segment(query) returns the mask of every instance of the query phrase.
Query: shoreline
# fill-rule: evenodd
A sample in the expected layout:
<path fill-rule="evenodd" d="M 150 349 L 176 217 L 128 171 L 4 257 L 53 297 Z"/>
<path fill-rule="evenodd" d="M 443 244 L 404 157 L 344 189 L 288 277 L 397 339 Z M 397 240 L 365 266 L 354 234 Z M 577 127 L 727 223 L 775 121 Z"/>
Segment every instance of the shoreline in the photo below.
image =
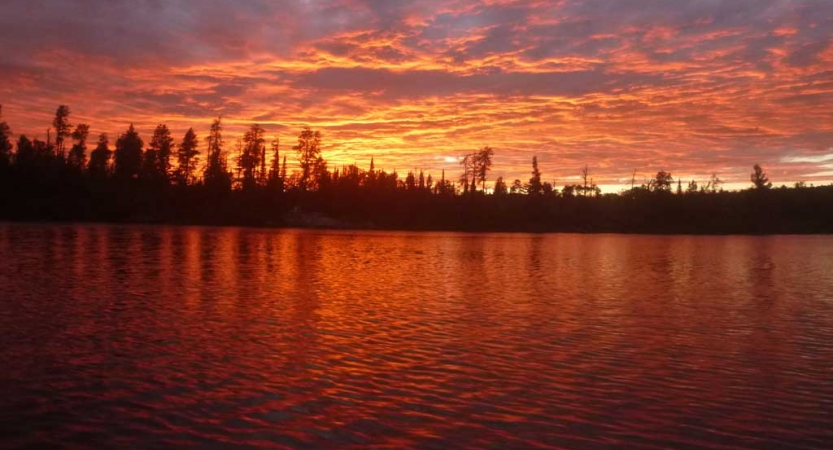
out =
<path fill-rule="evenodd" d="M 497 234 L 521 235 L 525 234 L 538 235 L 557 234 L 573 235 L 672 236 L 711 237 L 746 236 L 750 237 L 807 236 L 833 236 L 833 232 L 804 231 L 798 230 L 783 232 L 750 232 L 714 231 L 692 232 L 645 230 L 640 231 L 603 229 L 596 230 L 578 229 L 490 229 L 439 227 L 434 228 L 396 227 L 352 224 L 328 218 L 334 222 L 326 224 L 270 223 L 180 221 L 129 220 L 37 219 L 20 219 L 0 218 L 0 224 L 69 226 L 73 225 L 104 226 L 139 226 L 221 228 L 243 228 L 273 230 L 325 231 L 342 232 L 386 232 L 429 233 L 453 233 L 477 235 Z"/>

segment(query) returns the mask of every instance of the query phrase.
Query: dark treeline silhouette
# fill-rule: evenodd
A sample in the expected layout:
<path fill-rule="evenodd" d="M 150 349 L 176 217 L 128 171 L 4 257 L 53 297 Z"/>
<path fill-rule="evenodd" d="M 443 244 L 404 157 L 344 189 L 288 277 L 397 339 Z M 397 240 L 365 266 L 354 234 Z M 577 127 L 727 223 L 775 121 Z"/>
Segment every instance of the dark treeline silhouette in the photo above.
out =
<path fill-rule="evenodd" d="M 222 120 L 217 118 L 203 138 L 192 127 L 182 137 L 174 136 L 165 124 L 159 124 L 146 142 L 131 125 L 113 141 L 106 133 L 91 139 L 88 124 L 70 124 L 71 108 L 61 104 L 43 142 L 20 134 L 15 140 L 0 111 L 0 220 L 33 220 L 185 223 L 223 225 L 311 226 L 438 230 L 623 232 L 666 233 L 833 233 L 833 186 L 809 187 L 800 182 L 791 188 L 774 188 L 763 169 L 756 164 L 750 177 L 750 190 L 726 192 L 715 174 L 704 185 L 674 178 L 662 169 L 651 180 L 636 186 L 635 173 L 629 189 L 618 194 L 601 194 L 586 165 L 580 172 L 580 183 L 558 187 L 544 180 L 536 157 L 532 157 L 530 179 L 508 181 L 498 176 L 490 193 L 486 186 L 495 151 L 489 146 L 461 157 L 462 173 L 455 182 L 444 170 L 438 175 L 412 170 L 404 176 L 376 168 L 373 159 L 366 170 L 355 165 L 330 167 L 321 152 L 322 134 L 304 127 L 291 149 L 283 149 L 277 136 L 270 140 L 261 126 L 253 124 L 240 139 L 230 144 L 224 140 Z M 299 169 L 288 171 L 287 161 L 298 163 Z"/>

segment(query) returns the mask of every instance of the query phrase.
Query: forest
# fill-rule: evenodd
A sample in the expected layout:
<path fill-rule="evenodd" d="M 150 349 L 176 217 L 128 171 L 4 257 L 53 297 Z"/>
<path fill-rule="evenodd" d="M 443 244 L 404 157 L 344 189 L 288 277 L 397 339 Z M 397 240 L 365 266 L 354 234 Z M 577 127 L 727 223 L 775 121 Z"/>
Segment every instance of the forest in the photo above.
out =
<path fill-rule="evenodd" d="M 367 169 L 354 165 L 330 166 L 321 153 L 322 134 L 309 128 L 302 129 L 290 150 L 281 150 L 279 138 L 269 139 L 261 126 L 254 124 L 232 145 L 224 140 L 222 119 L 215 119 L 203 138 L 192 128 L 177 140 L 165 124 L 158 124 L 147 143 L 131 125 L 113 141 L 105 134 L 90 138 L 89 124 L 71 124 L 69 106 L 59 105 L 44 142 L 21 134 L 15 138 L 0 109 L 0 221 L 68 221 L 382 229 L 478 231 L 728 234 L 833 233 L 833 186 L 773 186 L 766 173 L 757 163 L 750 172 L 750 189 L 726 192 L 715 174 L 707 183 L 685 182 L 660 169 L 652 179 L 616 194 L 601 194 L 585 165 L 579 183 L 559 187 L 543 180 L 536 156 L 532 158 L 528 181 L 495 179 L 492 188 L 487 188 L 495 149 L 485 147 L 460 157 L 460 174 L 430 174 L 411 170 L 404 176 L 376 168 L 372 159 Z"/>

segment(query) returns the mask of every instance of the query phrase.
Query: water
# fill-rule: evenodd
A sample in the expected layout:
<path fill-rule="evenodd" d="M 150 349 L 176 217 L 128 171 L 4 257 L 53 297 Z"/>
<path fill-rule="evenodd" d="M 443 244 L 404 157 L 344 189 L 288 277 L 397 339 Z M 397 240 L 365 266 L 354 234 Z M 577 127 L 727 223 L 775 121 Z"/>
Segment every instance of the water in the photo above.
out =
<path fill-rule="evenodd" d="M 830 448 L 833 444 L 833 237 L 666 237 L 602 235 L 472 235 L 447 233 L 345 232 L 133 226 L 0 224 L 0 447 L 151 448 L 178 446 L 205 448 L 404 448 Z"/>

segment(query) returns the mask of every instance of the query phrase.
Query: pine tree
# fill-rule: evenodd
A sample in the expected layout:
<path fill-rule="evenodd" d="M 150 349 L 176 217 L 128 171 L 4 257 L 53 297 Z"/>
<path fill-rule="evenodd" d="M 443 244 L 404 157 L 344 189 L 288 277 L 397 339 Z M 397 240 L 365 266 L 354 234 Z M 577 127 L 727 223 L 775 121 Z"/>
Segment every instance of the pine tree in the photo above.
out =
<path fill-rule="evenodd" d="M 148 149 L 145 153 L 145 162 L 143 172 L 147 178 L 167 182 L 171 169 L 171 164 L 170 160 L 173 150 L 174 140 L 168 127 L 164 124 L 159 124 L 155 129 Z"/>
<path fill-rule="evenodd" d="M 269 175 L 271 179 L 279 178 L 280 170 L 280 155 L 279 144 L 280 144 L 278 136 L 276 136 L 271 145 L 272 155 L 272 160 L 270 166 L 270 170 Z"/>
<path fill-rule="evenodd" d="M 541 179 L 541 173 L 539 169 L 538 164 L 537 156 L 533 156 L 532 163 L 533 170 L 532 171 L 532 176 L 529 181 L 527 188 L 527 193 L 530 195 L 540 195 L 543 191 L 543 187 Z"/>
<path fill-rule="evenodd" d="M 15 164 L 20 167 L 30 168 L 36 165 L 38 156 L 36 152 L 34 143 L 24 135 L 19 135 L 16 145 Z"/>
<path fill-rule="evenodd" d="M 57 108 L 52 125 L 55 130 L 56 135 L 55 138 L 55 145 L 57 156 L 62 159 L 65 157 L 65 139 L 71 136 L 71 129 L 72 125 L 69 122 L 70 108 L 66 105 L 61 105 Z"/>
<path fill-rule="evenodd" d="M 217 118 L 212 123 L 207 141 L 207 159 L 204 171 L 204 181 L 206 186 L 221 191 L 229 190 L 231 187 L 231 175 L 228 168 L 227 156 L 223 149 L 224 143 L 222 135 L 222 129 L 221 118 Z"/>
<path fill-rule="evenodd" d="M 92 178 L 105 178 L 109 171 L 109 165 L 112 153 L 112 152 L 109 148 L 109 140 L 107 134 L 104 133 L 100 134 L 96 148 L 90 153 L 90 159 L 88 167 L 88 172 Z"/>
<path fill-rule="evenodd" d="M 86 143 L 89 133 L 89 125 L 85 124 L 78 124 L 72 134 L 72 138 L 75 142 L 69 153 L 68 161 L 67 161 L 70 166 L 75 168 L 80 169 L 84 167 L 86 163 Z"/>
<path fill-rule="evenodd" d="M 8 124 L 4 121 L 2 121 L 2 105 L 0 105 L 0 167 L 8 165 L 11 159 L 11 153 L 13 146 L 11 140 L 11 130 Z"/>
<path fill-rule="evenodd" d="M 475 170 L 477 179 L 481 184 L 481 188 L 485 193 L 485 185 L 488 173 L 491 169 L 492 165 L 492 159 L 494 154 L 494 150 L 490 146 L 486 146 L 477 152 L 475 160 Z"/>
<path fill-rule="evenodd" d="M 316 165 L 321 156 L 320 144 L 321 142 L 321 134 L 317 131 L 312 131 L 309 127 L 305 127 L 298 137 L 298 143 L 294 148 L 298 155 L 302 171 L 300 181 L 300 187 L 303 192 L 317 181 L 313 178 L 316 172 Z"/>
<path fill-rule="evenodd" d="M 132 124 L 131 124 L 126 132 L 116 141 L 115 160 L 114 172 L 116 177 L 124 179 L 134 178 L 138 177 L 142 166 L 143 146 L 144 144 Z"/>
<path fill-rule="evenodd" d="M 750 177 L 750 179 L 753 184 L 755 189 L 760 190 L 767 190 L 771 188 L 772 184 L 768 178 L 767 174 L 763 170 L 759 164 L 755 164 L 753 168 L 753 172 Z"/>
<path fill-rule="evenodd" d="M 187 185 L 192 183 L 194 174 L 197 166 L 199 153 L 198 149 L 198 139 L 192 127 L 188 129 L 178 147 L 177 156 L 178 167 L 177 174 L 178 184 L 183 185 Z"/>
<path fill-rule="evenodd" d="M 498 177 L 495 182 L 494 189 L 494 195 L 500 196 L 505 195 L 508 193 L 508 188 L 503 178 L 504 177 Z"/>
<path fill-rule="evenodd" d="M 261 180 L 259 173 L 259 167 L 265 172 L 265 165 L 263 158 L 265 155 L 265 131 L 258 125 L 254 123 L 244 135 L 242 143 L 241 152 L 238 158 L 238 168 L 242 173 L 242 185 L 244 189 L 250 189 L 258 185 Z"/>
<path fill-rule="evenodd" d="M 589 169 L 587 165 L 585 165 L 581 172 L 582 180 L 583 180 L 583 184 L 580 188 L 582 192 L 582 196 L 587 196 L 589 189 L 588 183 L 589 173 Z"/>

